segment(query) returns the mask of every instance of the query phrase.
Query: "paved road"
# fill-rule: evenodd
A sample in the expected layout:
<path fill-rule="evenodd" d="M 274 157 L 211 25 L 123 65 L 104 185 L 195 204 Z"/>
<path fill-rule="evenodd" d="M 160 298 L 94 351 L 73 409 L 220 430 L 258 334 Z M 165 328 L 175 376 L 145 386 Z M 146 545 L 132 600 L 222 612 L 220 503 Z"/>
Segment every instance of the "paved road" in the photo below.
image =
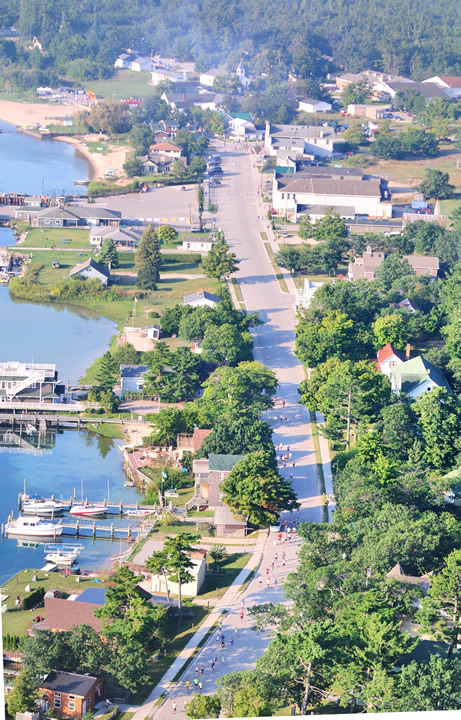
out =
<path fill-rule="evenodd" d="M 219 206 L 217 225 L 223 229 L 228 243 L 241 262 L 237 276 L 246 307 L 250 311 L 257 311 L 265 324 L 254 329 L 255 359 L 269 366 L 276 372 L 279 382 L 277 393 L 278 407 L 265 414 L 274 429 L 274 444 L 282 443 L 284 453 L 290 445 L 291 458 L 281 473 L 288 478 L 292 475 L 292 482 L 301 503 L 301 509 L 295 516 L 302 521 L 321 521 L 321 500 L 316 478 L 315 459 L 307 410 L 298 404 L 298 385 L 304 378 L 304 371 L 294 355 L 295 298 L 291 278 L 286 279 L 291 293 L 282 292 L 274 273 L 259 233 L 268 230 L 258 191 L 260 176 L 253 166 L 254 156 L 241 151 L 222 153 L 224 174 L 223 186 L 213 191 L 213 199 Z M 171 689 L 167 700 L 160 709 L 144 708 L 144 717 L 148 714 L 159 720 L 175 717 L 185 718 L 184 707 L 188 700 L 188 694 L 185 684 L 187 678 L 193 683 L 196 665 L 204 667 L 203 693 L 214 693 L 216 678 L 232 671 L 254 667 L 255 660 L 263 654 L 269 639 L 251 629 L 251 620 L 246 614 L 240 619 L 240 603 L 243 599 L 245 611 L 253 605 L 268 601 L 277 602 L 283 600 L 282 578 L 296 567 L 297 540 L 274 547 L 274 535 L 270 534 L 264 545 L 260 569 L 243 594 L 234 597 L 223 625 L 226 645 L 223 653 L 212 638 L 199 654 L 177 685 Z M 213 673 L 210 664 L 216 653 L 218 660 Z M 276 552 L 279 557 L 272 572 L 271 565 Z M 286 566 L 282 565 L 281 552 L 286 552 Z M 283 519 L 294 520 L 290 513 L 286 513 Z M 270 569 L 268 586 L 265 568 Z M 275 244 L 270 234 L 270 241 L 276 250 Z M 178 709 L 173 712 L 173 701 Z M 279 404 L 285 400 L 285 408 Z"/>

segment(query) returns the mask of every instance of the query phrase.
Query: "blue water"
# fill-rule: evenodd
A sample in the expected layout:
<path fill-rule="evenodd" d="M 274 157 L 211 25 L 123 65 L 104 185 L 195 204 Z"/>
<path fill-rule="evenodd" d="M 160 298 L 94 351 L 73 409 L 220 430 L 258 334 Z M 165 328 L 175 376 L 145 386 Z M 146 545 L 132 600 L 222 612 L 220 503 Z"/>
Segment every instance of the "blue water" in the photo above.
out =
<path fill-rule="evenodd" d="M 7 227 L 0 226 L 0 247 L 5 247 L 16 244 L 17 240 L 17 236 L 11 228 Z"/>
<path fill-rule="evenodd" d="M 66 143 L 50 140 L 42 140 L 22 133 L 18 133 L 13 125 L 0 121 L 0 130 L 7 131 L 0 134 L 0 192 L 18 192 L 33 195 L 55 195 L 75 194 L 84 195 L 87 191 L 85 187 L 74 185 L 74 179 L 84 179 L 92 176 L 90 162 L 72 146 Z"/>
<path fill-rule="evenodd" d="M 66 498 L 72 497 L 76 488 L 77 498 L 81 499 L 81 485 L 83 480 L 83 494 L 90 501 L 101 501 L 107 497 L 108 487 L 110 500 L 115 501 L 136 502 L 140 497 L 136 490 L 122 487 L 125 477 L 122 467 L 123 454 L 118 450 L 119 440 L 113 440 L 82 431 L 67 430 L 55 437 L 55 445 L 50 454 L 34 455 L 23 453 L 13 454 L 0 447 L 0 481 L 1 485 L 0 522 L 5 523 L 9 514 L 13 511 L 16 518 L 18 510 L 18 493 L 22 491 L 26 478 L 27 492 Z M 45 565 L 43 544 L 38 544 L 37 548 L 24 547 L 16 538 L 5 538 L 0 548 L 0 584 L 23 568 L 40 568 Z M 109 557 L 117 555 L 127 547 L 127 542 L 66 537 L 63 541 L 84 544 L 79 563 L 82 570 L 99 569 L 110 566 Z M 114 523 L 115 527 L 135 525 L 134 521 L 116 516 L 109 519 L 97 519 L 97 525 Z M 87 523 L 86 519 L 81 519 L 81 524 Z"/>

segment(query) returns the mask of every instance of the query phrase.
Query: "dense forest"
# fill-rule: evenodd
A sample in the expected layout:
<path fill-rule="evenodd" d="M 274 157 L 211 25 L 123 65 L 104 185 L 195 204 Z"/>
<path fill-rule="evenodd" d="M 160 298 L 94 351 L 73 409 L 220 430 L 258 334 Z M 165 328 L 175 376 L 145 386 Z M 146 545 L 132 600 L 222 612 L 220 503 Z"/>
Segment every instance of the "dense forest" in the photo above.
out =
<path fill-rule="evenodd" d="M 443 4 L 434 0 L 280 0 L 277 4 L 263 0 L 205 0 L 183 3 L 171 0 L 21 0 L 0 0 L 0 27 L 15 26 L 19 34 L 19 43 L 0 37 L 0 54 L 4 79 L 15 68 L 26 70 L 35 78 L 51 71 L 65 77 L 70 66 L 74 79 L 91 79 L 110 76 L 115 57 L 125 46 L 149 52 L 172 55 L 179 59 L 196 61 L 198 70 L 223 62 L 233 69 L 242 55 L 247 58 L 250 69 L 281 80 L 292 70 L 299 78 L 322 77 L 330 69 L 356 71 L 368 67 L 378 70 L 409 75 L 417 79 L 432 73 L 460 74 L 461 10 L 457 0 L 447 0 Z M 44 52 L 28 50 L 29 41 L 35 36 L 41 41 Z"/>

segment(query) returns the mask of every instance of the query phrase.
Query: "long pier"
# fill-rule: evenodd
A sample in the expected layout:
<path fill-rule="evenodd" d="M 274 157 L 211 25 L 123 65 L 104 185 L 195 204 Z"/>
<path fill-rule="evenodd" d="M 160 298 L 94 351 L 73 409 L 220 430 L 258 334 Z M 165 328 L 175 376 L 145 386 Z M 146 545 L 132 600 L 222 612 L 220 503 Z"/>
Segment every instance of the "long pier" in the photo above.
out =
<path fill-rule="evenodd" d="M 66 536 L 85 537 L 113 539 L 128 539 L 136 537 L 138 533 L 132 529 L 130 525 L 125 528 L 115 527 L 114 524 L 103 526 L 97 526 L 96 522 L 89 524 L 84 524 L 78 520 L 74 523 L 62 523 L 63 530 L 62 535 Z"/>
<path fill-rule="evenodd" d="M 78 428 L 87 424 L 95 425 L 107 423 L 112 424 L 119 424 L 123 425 L 124 420 L 117 418 L 106 418 L 96 415 L 93 417 L 82 417 L 78 415 L 47 414 L 42 411 L 38 410 L 34 412 L 28 411 L 7 413 L 5 412 L 0 412 L 0 424 L 8 424 L 13 425 L 16 423 L 23 423 L 27 422 L 34 423 L 39 422 L 58 427 L 75 426 Z M 149 421 L 130 420 L 130 424 L 149 425 Z"/>

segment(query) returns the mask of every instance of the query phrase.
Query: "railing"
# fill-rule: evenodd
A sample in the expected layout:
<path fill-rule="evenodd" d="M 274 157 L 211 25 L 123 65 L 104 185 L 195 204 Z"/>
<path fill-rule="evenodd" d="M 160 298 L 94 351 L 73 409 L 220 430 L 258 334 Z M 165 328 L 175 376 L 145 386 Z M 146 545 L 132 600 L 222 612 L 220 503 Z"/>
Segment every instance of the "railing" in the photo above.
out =
<path fill-rule="evenodd" d="M 186 511 L 190 510 L 192 507 L 197 506 L 205 506 L 207 507 L 209 502 L 207 498 L 204 498 L 196 496 L 186 502 L 185 507 Z"/>

